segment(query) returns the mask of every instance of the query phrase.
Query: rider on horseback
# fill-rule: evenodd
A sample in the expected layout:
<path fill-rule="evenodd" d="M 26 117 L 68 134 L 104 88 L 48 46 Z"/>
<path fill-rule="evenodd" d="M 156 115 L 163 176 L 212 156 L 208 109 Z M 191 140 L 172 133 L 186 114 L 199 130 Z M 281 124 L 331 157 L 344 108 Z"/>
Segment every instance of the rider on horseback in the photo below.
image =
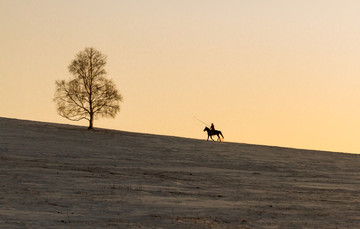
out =
<path fill-rule="evenodd" d="M 216 131 L 214 125 L 212 122 L 210 129 L 207 125 L 204 130 L 205 131 L 207 131 L 208 136 L 207 140 L 209 140 L 209 138 L 214 141 L 212 137 L 214 135 L 216 135 L 218 137 L 218 141 L 221 141 L 221 137 L 224 138 L 224 136 L 223 136 L 221 131 L 217 130 Z"/>
<path fill-rule="evenodd" d="M 212 132 L 213 131 L 214 133 L 215 129 L 214 124 L 212 123 L 210 128 Z"/>

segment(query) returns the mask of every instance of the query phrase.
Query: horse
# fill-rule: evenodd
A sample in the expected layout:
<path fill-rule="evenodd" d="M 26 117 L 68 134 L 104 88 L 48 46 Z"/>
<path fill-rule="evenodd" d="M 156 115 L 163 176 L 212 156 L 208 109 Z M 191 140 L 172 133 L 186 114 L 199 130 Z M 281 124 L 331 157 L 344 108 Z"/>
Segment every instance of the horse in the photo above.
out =
<path fill-rule="evenodd" d="M 223 136 L 221 131 L 217 130 L 212 130 L 207 127 L 204 127 L 206 128 L 202 131 L 207 131 L 208 136 L 207 139 L 208 142 L 209 138 L 209 137 L 214 141 L 212 137 L 214 135 L 215 135 L 219 138 L 216 140 L 221 142 L 221 138 L 222 137 L 224 140 L 224 136 Z M 220 134 L 221 136 L 220 138 Z"/>

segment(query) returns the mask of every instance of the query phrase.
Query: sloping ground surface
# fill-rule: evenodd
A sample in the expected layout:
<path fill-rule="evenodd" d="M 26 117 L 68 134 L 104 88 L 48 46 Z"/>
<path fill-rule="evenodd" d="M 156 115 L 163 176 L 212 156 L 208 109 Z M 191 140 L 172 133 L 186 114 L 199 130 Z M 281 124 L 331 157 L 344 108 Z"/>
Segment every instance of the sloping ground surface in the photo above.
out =
<path fill-rule="evenodd" d="M 106 130 L 87 131 L 85 127 L 80 127 L 0 118 L 0 228 L 193 228 L 360 228 L 360 155 L 313 151 L 241 144 L 210 142 L 198 140 Z"/>

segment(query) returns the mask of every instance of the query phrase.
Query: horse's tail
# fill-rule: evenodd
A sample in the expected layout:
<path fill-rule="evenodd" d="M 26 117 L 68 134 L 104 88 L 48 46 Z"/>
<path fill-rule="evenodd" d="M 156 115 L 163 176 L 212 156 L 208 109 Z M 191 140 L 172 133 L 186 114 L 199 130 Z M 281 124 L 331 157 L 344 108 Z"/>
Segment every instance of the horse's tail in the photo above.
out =
<path fill-rule="evenodd" d="M 221 131 L 219 131 L 219 133 L 222 137 L 224 140 L 224 137 Z"/>

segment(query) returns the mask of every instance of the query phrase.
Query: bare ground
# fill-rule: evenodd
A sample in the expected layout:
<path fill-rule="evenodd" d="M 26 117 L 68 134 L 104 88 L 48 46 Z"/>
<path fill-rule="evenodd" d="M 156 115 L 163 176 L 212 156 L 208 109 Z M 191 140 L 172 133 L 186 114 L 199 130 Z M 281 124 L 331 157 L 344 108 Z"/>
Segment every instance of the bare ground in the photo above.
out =
<path fill-rule="evenodd" d="M 360 228 L 360 155 L 242 144 L 210 142 L 199 140 L 107 130 L 88 131 L 82 127 L 0 118 L 0 228 L 186 228 Z"/>

